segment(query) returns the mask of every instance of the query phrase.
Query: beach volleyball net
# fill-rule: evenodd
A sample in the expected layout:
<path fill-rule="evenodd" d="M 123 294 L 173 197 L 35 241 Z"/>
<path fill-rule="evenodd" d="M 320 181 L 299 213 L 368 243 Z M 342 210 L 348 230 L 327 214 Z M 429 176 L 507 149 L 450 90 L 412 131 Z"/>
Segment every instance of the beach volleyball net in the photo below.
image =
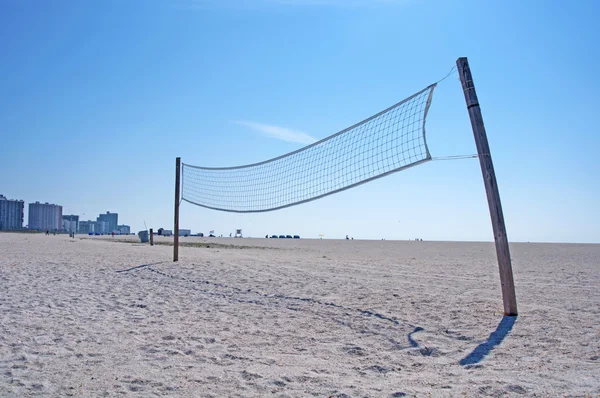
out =
<path fill-rule="evenodd" d="M 182 200 L 206 208 L 230 212 L 246 213 L 271 211 L 315 200 L 359 185 L 428 161 L 432 159 L 427 145 L 425 128 L 428 112 L 437 82 L 394 105 L 350 127 L 296 151 L 262 162 L 237 167 L 202 167 L 181 163 L 181 158 L 176 158 L 174 229 L 174 247 L 173 260 L 178 262 L 179 222 L 179 208 Z M 450 156 L 445 159 L 472 158 L 477 156 L 480 165 L 490 213 L 499 268 L 505 315 L 514 316 L 518 315 L 510 252 L 498 186 L 479 102 L 467 57 L 459 57 L 456 62 L 456 68 L 461 84 L 477 150 L 477 155 Z M 440 82 L 452 74 L 453 69 Z"/>
<path fill-rule="evenodd" d="M 348 128 L 298 150 L 263 162 L 235 167 L 203 167 L 186 164 L 181 165 L 182 200 L 192 204 L 215 210 L 243 213 L 272 211 L 318 199 L 353 187 L 427 161 L 431 159 L 426 140 L 425 127 L 428 112 L 436 84 L 432 84 L 419 92 L 388 108 Z"/>

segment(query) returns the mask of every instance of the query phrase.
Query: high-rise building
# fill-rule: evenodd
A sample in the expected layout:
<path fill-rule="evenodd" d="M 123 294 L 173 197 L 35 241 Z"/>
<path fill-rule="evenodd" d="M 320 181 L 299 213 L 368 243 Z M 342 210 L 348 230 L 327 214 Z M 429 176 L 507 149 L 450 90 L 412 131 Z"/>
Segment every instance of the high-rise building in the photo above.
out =
<path fill-rule="evenodd" d="M 23 225 L 24 217 L 24 202 L 21 200 L 10 200 L 0 194 L 0 230 L 15 230 L 22 229 Z"/>
<path fill-rule="evenodd" d="M 79 216 L 77 215 L 63 215 L 62 218 L 62 229 L 67 232 L 78 232 Z"/>
<path fill-rule="evenodd" d="M 54 204 L 36 202 L 29 204 L 28 227 L 31 229 L 43 230 L 58 231 L 62 229 L 62 206 Z"/>
<path fill-rule="evenodd" d="M 103 233 L 110 233 L 113 231 L 117 231 L 118 219 L 118 213 L 111 213 L 107 210 L 106 214 L 100 214 L 96 221 L 101 225 L 102 232 Z M 101 224 L 100 223 L 105 223 Z"/>
<path fill-rule="evenodd" d="M 100 232 L 98 229 L 98 223 L 94 221 L 89 220 L 87 221 L 81 221 L 79 222 L 78 231 L 80 233 L 86 234 L 91 233 Z"/>
<path fill-rule="evenodd" d="M 106 221 L 98 221 L 100 222 L 96 222 L 97 226 L 97 231 L 95 232 L 99 232 L 103 234 L 112 232 L 110 228 L 110 223 Z"/>
<path fill-rule="evenodd" d="M 118 225 L 117 230 L 122 234 L 130 234 L 130 226 L 126 225 Z"/>

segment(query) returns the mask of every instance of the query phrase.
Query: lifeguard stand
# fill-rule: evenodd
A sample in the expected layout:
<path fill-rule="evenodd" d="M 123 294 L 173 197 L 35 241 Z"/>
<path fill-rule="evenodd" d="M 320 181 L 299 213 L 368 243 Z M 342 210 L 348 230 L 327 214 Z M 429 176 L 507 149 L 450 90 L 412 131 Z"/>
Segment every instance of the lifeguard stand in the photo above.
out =
<path fill-rule="evenodd" d="M 240 238 L 244 237 L 242 235 L 242 229 L 236 229 L 236 232 L 234 237 L 236 238 Z"/>

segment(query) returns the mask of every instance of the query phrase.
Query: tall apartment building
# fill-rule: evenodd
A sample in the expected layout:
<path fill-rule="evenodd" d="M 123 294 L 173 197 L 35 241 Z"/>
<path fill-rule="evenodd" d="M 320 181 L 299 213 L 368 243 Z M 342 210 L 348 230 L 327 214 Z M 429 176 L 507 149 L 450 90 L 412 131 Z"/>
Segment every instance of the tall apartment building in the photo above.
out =
<path fill-rule="evenodd" d="M 4 196 L 0 194 L 0 230 L 15 230 L 22 229 L 23 225 L 24 217 L 24 202 L 21 200 L 9 200 Z"/>
<path fill-rule="evenodd" d="M 54 204 L 36 202 L 29 204 L 29 219 L 28 223 L 29 229 L 57 231 L 62 230 L 62 206 Z"/>
<path fill-rule="evenodd" d="M 79 216 L 77 215 L 63 215 L 62 218 L 62 229 L 67 232 L 78 232 Z"/>
<path fill-rule="evenodd" d="M 130 226 L 126 225 L 118 225 L 117 227 L 118 231 L 122 234 L 130 234 Z"/>
<path fill-rule="evenodd" d="M 97 222 L 89 220 L 87 221 L 80 221 L 79 223 L 78 232 L 81 233 L 85 234 L 99 232 Z"/>
<path fill-rule="evenodd" d="M 118 222 L 118 213 L 111 213 L 107 210 L 106 214 L 100 214 L 97 220 L 101 227 L 102 233 L 110 233 L 117 230 Z"/>

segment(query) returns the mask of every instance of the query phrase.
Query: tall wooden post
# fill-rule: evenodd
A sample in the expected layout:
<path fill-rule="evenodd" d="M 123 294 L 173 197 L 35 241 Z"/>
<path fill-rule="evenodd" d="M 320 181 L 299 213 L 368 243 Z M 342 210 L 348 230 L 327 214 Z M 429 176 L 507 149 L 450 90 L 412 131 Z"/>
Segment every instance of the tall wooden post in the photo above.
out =
<path fill-rule="evenodd" d="M 175 189 L 175 198 L 174 221 L 174 245 L 173 260 L 174 262 L 178 261 L 179 237 L 179 221 L 180 189 L 181 167 L 181 158 L 177 156 L 176 161 L 176 166 Z"/>
<path fill-rule="evenodd" d="M 486 191 L 493 229 L 500 276 L 504 308 L 504 314 L 508 316 L 514 316 L 518 314 L 509 246 L 498 187 L 489 146 L 482 116 L 467 57 L 462 57 L 457 60 L 458 72 L 462 85 L 476 144 Z"/>
<path fill-rule="evenodd" d="M 154 229 L 150 228 L 150 245 L 152 246 L 154 245 L 153 236 L 153 230 Z"/>

